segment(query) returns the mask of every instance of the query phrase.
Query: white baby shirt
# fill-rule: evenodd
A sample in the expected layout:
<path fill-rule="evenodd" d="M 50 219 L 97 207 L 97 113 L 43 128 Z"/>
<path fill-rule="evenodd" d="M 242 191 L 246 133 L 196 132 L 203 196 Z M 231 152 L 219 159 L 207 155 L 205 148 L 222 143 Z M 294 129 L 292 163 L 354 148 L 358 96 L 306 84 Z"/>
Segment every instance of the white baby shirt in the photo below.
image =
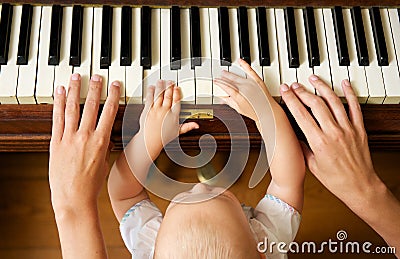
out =
<path fill-rule="evenodd" d="M 267 258 L 278 259 L 287 258 L 287 255 L 282 250 L 288 250 L 289 245 L 294 239 L 299 227 L 301 216 L 295 209 L 275 196 L 267 194 L 258 204 L 255 209 L 249 207 L 243 206 L 243 210 L 247 218 L 254 237 L 259 246 L 259 248 L 266 252 Z M 158 230 L 162 221 L 162 214 L 155 204 L 148 199 L 145 199 L 136 204 L 125 213 L 120 225 L 120 231 L 125 244 L 134 259 L 144 259 L 153 258 L 154 248 Z M 283 242 L 287 245 L 284 248 L 281 243 L 281 251 L 278 251 L 278 243 Z"/>

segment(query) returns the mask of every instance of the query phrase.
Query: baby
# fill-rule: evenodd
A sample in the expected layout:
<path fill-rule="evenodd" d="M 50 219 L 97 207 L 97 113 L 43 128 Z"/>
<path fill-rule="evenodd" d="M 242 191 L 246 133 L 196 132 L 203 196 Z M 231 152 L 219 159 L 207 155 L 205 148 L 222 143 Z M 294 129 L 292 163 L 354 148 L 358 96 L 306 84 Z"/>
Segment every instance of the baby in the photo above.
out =
<path fill-rule="evenodd" d="M 140 130 L 130 142 L 112 167 L 108 182 L 109 194 L 114 212 L 120 223 L 120 229 L 123 240 L 134 258 L 285 258 L 286 254 L 278 252 L 276 246 L 271 252 L 269 247 L 265 253 L 260 253 L 257 244 L 265 239 L 276 244 L 283 242 L 289 245 L 296 235 L 300 221 L 303 202 L 303 187 L 305 168 L 302 151 L 298 141 L 284 112 L 271 96 L 263 82 L 245 61 L 239 61 L 248 78 L 243 78 L 225 71 L 220 79 L 216 79 L 214 83 L 222 88 L 229 96 L 222 100 L 241 114 L 254 120 L 265 142 L 268 136 L 263 118 L 258 116 L 259 112 L 255 111 L 246 95 L 256 94 L 261 90 L 270 104 L 276 124 L 274 157 L 270 164 L 272 178 L 265 195 L 259 202 L 255 209 L 243 209 L 238 199 L 230 191 L 200 183 L 195 185 L 191 190 L 178 194 L 169 205 L 164 216 L 155 204 L 151 202 L 141 183 L 145 181 L 150 166 L 163 149 L 163 143 L 168 143 L 179 135 L 199 127 L 194 121 L 179 125 L 180 100 L 181 96 L 179 88 L 171 82 L 158 81 L 156 86 L 149 87 L 144 108 L 140 120 Z M 127 158 L 131 159 L 128 165 Z"/>

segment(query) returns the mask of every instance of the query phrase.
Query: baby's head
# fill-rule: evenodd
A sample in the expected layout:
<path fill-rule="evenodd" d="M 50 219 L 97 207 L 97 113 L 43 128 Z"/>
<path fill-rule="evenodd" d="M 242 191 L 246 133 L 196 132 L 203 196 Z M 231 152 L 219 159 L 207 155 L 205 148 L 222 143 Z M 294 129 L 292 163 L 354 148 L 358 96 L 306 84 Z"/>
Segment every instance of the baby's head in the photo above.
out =
<path fill-rule="evenodd" d="M 182 193 L 176 196 L 167 209 L 156 239 L 154 258 L 169 258 L 167 259 L 185 258 L 260 258 L 260 254 L 257 252 L 256 243 L 252 234 L 247 220 L 236 197 L 229 191 L 222 192 L 221 188 L 213 187 L 203 184 L 197 184 L 190 191 Z M 201 202 L 193 202 L 191 201 L 205 200 Z"/>

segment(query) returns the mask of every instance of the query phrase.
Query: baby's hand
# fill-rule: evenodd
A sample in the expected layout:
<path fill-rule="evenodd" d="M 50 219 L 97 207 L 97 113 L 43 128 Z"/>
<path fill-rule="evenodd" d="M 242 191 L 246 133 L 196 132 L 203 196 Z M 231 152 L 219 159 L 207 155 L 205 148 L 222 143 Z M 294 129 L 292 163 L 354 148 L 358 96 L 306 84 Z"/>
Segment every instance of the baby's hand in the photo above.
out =
<path fill-rule="evenodd" d="M 146 98 L 145 106 L 140 118 L 140 130 L 138 134 L 142 134 L 144 138 L 147 152 L 154 160 L 164 146 L 181 134 L 183 134 L 193 129 L 199 128 L 198 124 L 194 122 L 179 124 L 180 104 L 181 96 L 180 89 L 171 81 L 166 82 L 162 80 L 156 82 L 156 87 L 152 86 L 149 87 Z"/>
<path fill-rule="evenodd" d="M 227 97 L 222 97 L 224 102 L 239 113 L 257 122 L 260 118 L 260 115 L 265 108 L 263 104 L 267 103 L 276 104 L 275 102 L 269 93 L 266 86 L 263 81 L 251 67 L 248 63 L 240 59 L 239 62 L 242 68 L 246 73 L 248 78 L 244 78 L 242 77 L 227 71 L 222 71 L 222 78 L 215 78 L 214 83 L 223 89 L 229 96 Z"/>

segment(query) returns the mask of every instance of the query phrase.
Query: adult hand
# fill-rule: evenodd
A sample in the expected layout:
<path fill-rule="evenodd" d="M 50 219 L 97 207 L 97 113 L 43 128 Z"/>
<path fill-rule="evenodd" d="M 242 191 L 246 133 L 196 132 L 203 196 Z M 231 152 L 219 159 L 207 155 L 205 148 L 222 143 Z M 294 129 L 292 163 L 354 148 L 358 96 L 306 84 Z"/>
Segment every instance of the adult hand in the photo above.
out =
<path fill-rule="evenodd" d="M 119 83 L 115 82 L 110 86 L 107 99 L 97 126 L 96 121 L 98 112 L 102 82 L 101 77 L 94 75 L 90 82 L 88 94 L 80 124 L 79 122 L 80 114 L 79 110 L 80 92 L 80 74 L 72 74 L 67 97 L 63 87 L 58 87 L 54 96 L 52 136 L 50 145 L 49 177 L 52 202 L 61 245 L 63 258 L 86 258 L 108 258 L 100 226 L 97 204 L 97 199 L 101 188 L 105 181 L 108 170 L 108 151 L 111 131 L 117 110 L 120 93 Z"/>
<path fill-rule="evenodd" d="M 349 118 L 340 100 L 328 85 L 316 76 L 310 76 L 310 82 L 315 88 L 319 92 L 320 96 L 310 93 L 301 85 L 296 83 L 292 85 L 290 90 L 285 84 L 281 88 L 282 97 L 297 123 L 305 135 L 309 144 L 310 149 L 302 142 L 303 152 L 305 156 L 306 162 L 311 172 L 335 195 L 349 205 L 354 205 L 354 196 L 347 194 L 352 193 L 362 194 L 365 190 L 365 187 L 378 180 L 373 167 L 369 150 L 366 132 L 364 128 L 361 110 L 356 96 L 349 82 L 345 79 L 342 83 L 342 87 L 349 107 Z M 311 115 L 304 106 L 309 106 L 316 120 Z"/>
<path fill-rule="evenodd" d="M 71 78 L 67 97 L 63 87 L 57 87 L 54 98 L 53 121 L 52 136 L 50 145 L 49 177 L 52 202 L 57 217 L 58 210 L 79 209 L 84 209 L 97 204 L 97 198 L 102 186 L 105 181 L 108 170 L 108 149 L 110 141 L 110 136 L 112 127 L 117 110 L 120 91 L 119 83 L 115 82 L 109 89 L 109 95 L 105 103 L 98 125 L 96 127 L 96 122 L 99 106 L 102 83 L 101 77 L 94 75 L 91 80 L 88 94 L 82 116 L 81 122 L 79 124 L 80 113 L 79 109 L 80 95 L 80 87 L 81 83 L 79 74 L 73 74 Z"/>
<path fill-rule="evenodd" d="M 302 146 L 307 165 L 312 173 L 336 196 L 340 199 L 351 209 L 384 238 L 389 245 L 396 247 L 396 256 L 400 257 L 400 203 L 377 176 L 373 167 L 369 150 L 366 132 L 364 128 L 361 110 L 357 98 L 348 80 L 343 80 L 342 86 L 349 108 L 349 117 L 340 100 L 328 85 L 316 76 L 310 76 L 310 82 L 320 94 L 320 96 L 307 92 L 304 87 L 296 83 L 289 88 L 286 84 L 281 86 L 282 97 L 307 139 L 310 149 L 304 143 Z M 315 120 L 307 110 L 305 106 L 310 107 Z"/>

